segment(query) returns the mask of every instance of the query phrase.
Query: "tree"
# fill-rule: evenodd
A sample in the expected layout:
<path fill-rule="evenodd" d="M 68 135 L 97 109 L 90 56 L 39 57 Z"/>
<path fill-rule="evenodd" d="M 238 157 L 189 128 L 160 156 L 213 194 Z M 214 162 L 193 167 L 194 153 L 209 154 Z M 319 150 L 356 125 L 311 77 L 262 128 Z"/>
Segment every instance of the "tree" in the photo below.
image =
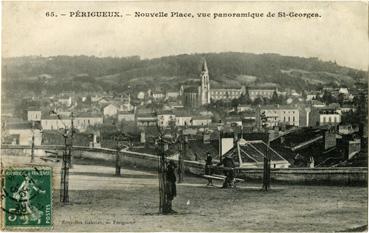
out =
<path fill-rule="evenodd" d="M 331 93 L 326 90 L 325 90 L 323 95 L 322 97 L 322 101 L 327 104 L 329 104 L 335 102 L 335 100 Z"/>
<path fill-rule="evenodd" d="M 231 104 L 234 109 L 234 111 L 237 111 L 237 107 L 238 107 L 240 103 L 239 99 L 232 99 Z"/>
<path fill-rule="evenodd" d="M 262 98 L 258 97 L 254 100 L 253 104 L 256 105 L 260 105 L 264 104 L 264 102 Z"/>
<path fill-rule="evenodd" d="M 341 106 L 342 106 L 345 98 L 345 95 L 342 93 L 341 92 L 338 96 L 337 100 L 340 105 Z"/>
<path fill-rule="evenodd" d="M 280 104 L 280 100 L 278 95 L 276 91 L 274 91 L 271 99 L 271 103 L 274 104 Z"/>

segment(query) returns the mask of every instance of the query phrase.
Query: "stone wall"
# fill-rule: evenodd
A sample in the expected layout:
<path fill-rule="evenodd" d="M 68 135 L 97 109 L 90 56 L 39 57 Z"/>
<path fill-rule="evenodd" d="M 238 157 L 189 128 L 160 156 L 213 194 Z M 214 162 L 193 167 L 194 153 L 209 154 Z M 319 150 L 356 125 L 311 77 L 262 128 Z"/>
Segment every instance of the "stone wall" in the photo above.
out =
<path fill-rule="evenodd" d="M 351 167 L 337 167 L 333 168 L 281 168 L 271 169 L 271 177 L 272 183 L 302 184 L 307 185 L 367 185 L 367 168 Z M 149 154 L 125 151 L 120 151 L 123 169 L 125 167 L 142 168 L 152 170 L 157 170 L 159 160 L 158 156 Z M 73 158 L 94 160 L 114 164 L 116 151 L 112 149 L 101 148 L 73 147 Z M 263 174 L 263 168 L 239 168 L 236 172 L 238 177 L 245 179 L 247 181 L 261 181 Z M 32 153 L 29 146 L 9 145 L 2 145 L 1 150 L 1 154 L 19 156 Z M 185 166 L 186 172 L 195 175 L 202 175 L 204 171 L 204 164 L 196 161 L 185 161 Z M 53 151 L 62 156 L 64 146 L 39 146 L 35 148 L 35 156 L 45 156 L 47 151 Z"/>

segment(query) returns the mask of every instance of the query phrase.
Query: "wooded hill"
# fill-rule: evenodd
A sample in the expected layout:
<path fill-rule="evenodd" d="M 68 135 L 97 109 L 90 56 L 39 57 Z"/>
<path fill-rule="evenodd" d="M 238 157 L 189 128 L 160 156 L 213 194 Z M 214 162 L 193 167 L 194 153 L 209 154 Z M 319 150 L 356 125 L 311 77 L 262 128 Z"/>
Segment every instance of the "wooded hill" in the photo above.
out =
<path fill-rule="evenodd" d="M 260 85 L 270 85 L 279 86 L 280 89 L 291 88 L 298 90 L 306 90 L 320 88 L 325 85 L 334 86 L 346 86 L 351 87 L 357 83 L 367 83 L 367 72 L 341 66 L 333 62 L 322 61 L 317 58 L 307 58 L 287 56 L 283 56 L 276 54 L 258 54 L 227 52 L 225 53 L 188 54 L 149 59 L 141 59 L 137 56 L 129 57 L 107 57 L 81 56 L 29 57 L 3 58 L 2 65 L 2 78 L 3 92 L 21 92 L 25 93 L 28 91 L 38 93 L 43 90 L 47 92 L 56 93 L 67 91 L 87 92 L 96 91 L 112 91 L 121 92 L 129 89 L 134 91 L 160 88 L 165 90 L 176 89 L 182 84 L 198 82 L 202 58 L 206 58 L 212 87 L 245 85 L 249 86 Z"/>

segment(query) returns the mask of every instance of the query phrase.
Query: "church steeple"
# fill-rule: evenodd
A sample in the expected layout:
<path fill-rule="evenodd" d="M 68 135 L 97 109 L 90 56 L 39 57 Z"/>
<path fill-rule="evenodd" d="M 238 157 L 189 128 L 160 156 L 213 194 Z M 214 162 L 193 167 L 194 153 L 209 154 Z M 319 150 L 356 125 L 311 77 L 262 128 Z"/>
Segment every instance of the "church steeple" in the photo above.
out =
<path fill-rule="evenodd" d="M 207 64 L 205 58 L 203 58 L 203 60 L 201 72 L 200 79 L 201 77 L 201 81 L 200 98 L 200 103 L 201 105 L 205 105 L 210 103 L 210 86 L 208 70 Z"/>
<path fill-rule="evenodd" d="M 208 70 L 206 60 L 207 59 L 203 58 L 202 71 L 203 72 L 208 72 Z"/>

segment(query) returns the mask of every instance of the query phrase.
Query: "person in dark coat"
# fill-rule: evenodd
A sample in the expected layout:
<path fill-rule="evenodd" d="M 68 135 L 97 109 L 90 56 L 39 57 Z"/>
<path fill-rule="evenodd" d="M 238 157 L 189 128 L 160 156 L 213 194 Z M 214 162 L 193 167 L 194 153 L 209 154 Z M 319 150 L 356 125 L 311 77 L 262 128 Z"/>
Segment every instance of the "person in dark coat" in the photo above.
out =
<path fill-rule="evenodd" d="M 205 165 L 205 175 L 211 175 L 213 174 L 213 170 L 211 166 L 213 165 L 212 162 L 212 157 L 208 151 L 207 156 L 207 157 L 205 161 L 206 162 Z M 207 182 L 208 187 L 209 185 L 213 186 L 212 179 L 210 178 L 208 178 L 208 184 Z"/>
<path fill-rule="evenodd" d="M 216 165 L 219 166 L 223 165 L 224 169 L 224 174 L 226 177 L 224 181 L 223 186 L 222 188 L 226 188 L 231 187 L 233 186 L 234 176 L 235 178 L 234 172 L 235 164 L 231 155 L 228 155 L 224 157 L 221 162 L 220 162 Z"/>
<path fill-rule="evenodd" d="M 169 207 L 169 211 L 173 213 L 175 213 L 175 212 L 172 208 L 172 202 L 177 193 L 176 192 L 176 179 L 175 170 L 177 166 L 173 160 L 171 160 L 167 166 L 167 171 L 166 175 L 167 183 L 167 195 Z"/>

